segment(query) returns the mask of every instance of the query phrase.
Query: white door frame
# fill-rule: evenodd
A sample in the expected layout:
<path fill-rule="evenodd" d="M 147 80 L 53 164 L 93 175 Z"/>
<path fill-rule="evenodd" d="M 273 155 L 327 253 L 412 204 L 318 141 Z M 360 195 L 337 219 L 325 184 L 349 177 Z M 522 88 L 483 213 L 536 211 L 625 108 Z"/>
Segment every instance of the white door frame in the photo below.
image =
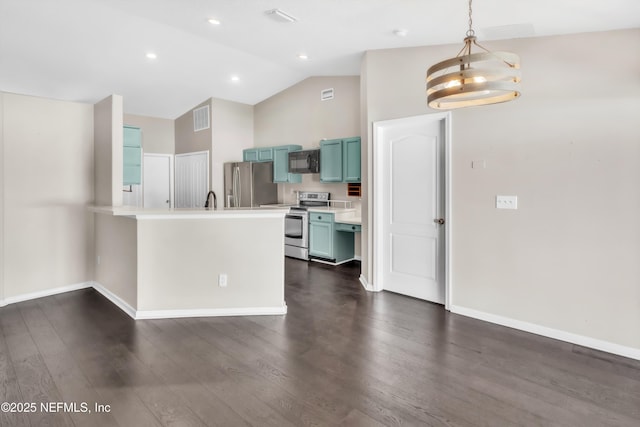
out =
<path fill-rule="evenodd" d="M 432 119 L 436 121 L 444 121 L 444 148 L 445 154 L 444 165 L 444 183 L 445 241 L 445 309 L 450 310 L 452 295 L 452 238 L 452 227 L 451 168 L 451 153 L 452 119 L 450 112 L 428 114 L 397 119 L 373 122 L 372 126 L 373 144 L 373 184 L 371 194 L 373 198 L 373 222 L 371 239 L 373 246 L 373 276 L 372 291 L 383 291 L 380 279 L 383 275 L 383 263 L 382 259 L 384 251 L 380 244 L 383 233 L 383 223 L 379 220 L 384 207 L 382 201 L 382 175 L 376 172 L 383 170 L 384 157 L 378 135 L 379 130 L 382 126 L 409 119 Z"/>
<path fill-rule="evenodd" d="M 170 193 L 170 208 L 174 208 L 174 154 L 148 153 L 143 153 L 143 166 L 144 164 L 144 157 L 148 156 L 151 157 L 164 157 L 169 159 L 169 175 L 170 182 L 169 180 L 170 189 L 169 187 Z M 143 199 L 143 206 L 144 204 L 144 197 Z M 144 188 L 143 189 L 143 196 L 144 194 Z M 144 186 L 144 180 L 142 185 Z M 144 170 L 143 175 L 144 177 Z"/>

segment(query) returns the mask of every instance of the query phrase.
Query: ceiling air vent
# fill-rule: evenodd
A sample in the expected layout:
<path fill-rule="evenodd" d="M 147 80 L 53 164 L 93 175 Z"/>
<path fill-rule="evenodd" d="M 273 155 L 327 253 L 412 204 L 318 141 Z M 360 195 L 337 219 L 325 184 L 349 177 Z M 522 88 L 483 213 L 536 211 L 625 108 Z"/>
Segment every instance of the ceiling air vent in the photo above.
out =
<path fill-rule="evenodd" d="M 330 89 L 325 89 L 321 91 L 321 101 L 324 101 L 329 100 L 334 98 L 334 89 L 332 88 L 328 88 Z"/>
<path fill-rule="evenodd" d="M 194 132 L 210 128 L 210 123 L 209 116 L 210 118 L 209 109 L 209 104 L 204 106 L 200 107 L 193 110 L 194 128 Z"/>

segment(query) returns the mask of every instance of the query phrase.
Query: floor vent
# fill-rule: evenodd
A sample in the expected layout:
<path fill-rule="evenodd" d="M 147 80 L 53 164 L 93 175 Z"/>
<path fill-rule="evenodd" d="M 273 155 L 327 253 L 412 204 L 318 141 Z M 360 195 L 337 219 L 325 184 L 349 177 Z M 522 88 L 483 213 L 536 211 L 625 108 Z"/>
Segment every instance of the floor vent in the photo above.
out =
<path fill-rule="evenodd" d="M 328 88 L 330 89 L 325 89 L 321 91 L 321 101 L 329 100 L 334 98 L 334 89 L 332 88 Z"/>
<path fill-rule="evenodd" d="M 210 128 L 210 123 L 209 116 L 210 118 L 209 109 L 209 104 L 204 106 L 200 107 L 193 110 L 194 128 L 194 132 Z"/>

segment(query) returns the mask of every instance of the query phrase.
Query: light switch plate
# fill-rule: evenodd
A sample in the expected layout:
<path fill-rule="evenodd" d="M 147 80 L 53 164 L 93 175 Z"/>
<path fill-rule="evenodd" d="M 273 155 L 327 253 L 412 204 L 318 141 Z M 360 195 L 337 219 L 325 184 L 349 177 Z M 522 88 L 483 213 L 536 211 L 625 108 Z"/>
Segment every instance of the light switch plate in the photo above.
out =
<path fill-rule="evenodd" d="M 496 197 L 496 208 L 499 209 L 517 209 L 517 196 L 505 196 L 499 195 L 497 196 Z"/>
<path fill-rule="evenodd" d="M 227 285 L 227 278 L 228 280 L 227 274 L 222 273 L 224 274 L 219 274 L 218 279 L 218 283 L 219 287 L 226 287 Z"/>

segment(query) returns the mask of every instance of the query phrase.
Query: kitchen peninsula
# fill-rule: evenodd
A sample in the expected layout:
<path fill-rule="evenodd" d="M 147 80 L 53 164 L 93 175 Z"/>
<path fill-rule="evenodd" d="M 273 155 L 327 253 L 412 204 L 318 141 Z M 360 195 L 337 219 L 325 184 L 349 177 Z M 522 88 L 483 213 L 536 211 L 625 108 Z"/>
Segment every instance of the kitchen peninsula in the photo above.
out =
<path fill-rule="evenodd" d="M 95 213 L 96 265 L 94 287 L 135 319 L 152 318 L 282 314 L 287 312 L 284 297 L 284 217 L 286 209 L 254 209 L 248 208 L 208 210 L 202 209 L 151 209 L 120 207 L 91 207 L 91 211 Z"/>

